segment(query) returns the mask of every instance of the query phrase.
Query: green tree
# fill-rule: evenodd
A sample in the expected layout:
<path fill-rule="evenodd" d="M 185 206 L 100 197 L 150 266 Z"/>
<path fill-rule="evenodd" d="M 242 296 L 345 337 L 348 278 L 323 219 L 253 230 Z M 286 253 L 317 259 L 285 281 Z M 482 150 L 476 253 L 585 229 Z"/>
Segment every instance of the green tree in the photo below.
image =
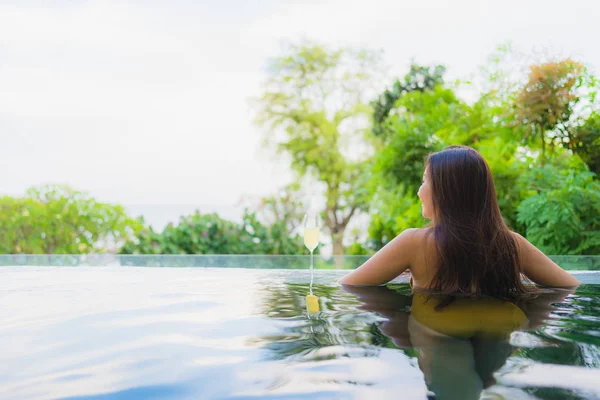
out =
<path fill-rule="evenodd" d="M 256 208 L 256 213 L 260 221 L 267 225 L 273 225 L 281 222 L 290 235 L 299 228 L 303 219 L 306 206 L 301 199 L 300 184 L 294 183 L 284 187 L 275 195 L 268 196 L 260 198 L 260 202 Z"/>
<path fill-rule="evenodd" d="M 595 112 L 581 125 L 574 128 L 570 136 L 570 140 L 567 147 L 580 157 L 587 165 L 592 172 L 599 174 L 600 172 L 600 114 Z"/>
<path fill-rule="evenodd" d="M 255 102 L 257 112 L 256 123 L 266 132 L 267 142 L 273 143 L 278 152 L 289 157 L 292 168 L 299 178 L 309 176 L 322 185 L 326 202 L 324 213 L 324 223 L 332 238 L 334 254 L 342 254 L 344 233 L 351 219 L 366 203 L 361 177 L 364 172 L 366 154 L 362 154 L 356 146 L 352 147 L 353 139 L 357 139 L 360 144 L 364 144 L 364 134 L 369 126 L 368 120 L 371 113 L 368 101 L 371 78 L 377 69 L 377 54 L 368 51 L 345 48 L 332 49 L 313 43 L 306 42 L 295 45 L 291 45 L 278 57 L 271 60 L 267 68 L 268 76 L 263 93 Z"/>
<path fill-rule="evenodd" d="M 243 243 L 239 239 L 239 227 L 232 222 L 224 220 L 216 214 L 203 214 L 197 213 L 187 216 L 182 216 L 178 224 L 168 224 L 162 232 L 155 232 L 152 227 L 146 227 L 134 238 L 126 243 L 121 250 L 121 254 L 236 254 L 243 250 Z"/>
<path fill-rule="evenodd" d="M 307 254 L 304 245 L 303 238 L 299 235 L 290 231 L 287 224 L 290 220 L 286 221 L 285 219 L 273 221 L 271 224 L 265 224 L 260 221 L 257 212 L 251 212 L 246 210 L 243 217 L 242 226 L 243 231 L 251 235 L 252 239 L 252 243 L 245 241 L 247 248 L 244 254 L 255 254 L 286 255 Z"/>
<path fill-rule="evenodd" d="M 543 167 L 533 168 L 521 177 L 521 183 L 529 189 L 531 195 L 521 202 L 518 207 L 518 219 L 526 228 L 526 237 L 535 245 L 548 254 L 588 254 L 592 255 L 600 253 L 600 183 L 594 179 L 594 174 L 586 170 L 584 166 L 574 164 L 578 161 L 566 154 L 565 161 L 566 165 L 547 165 Z"/>
<path fill-rule="evenodd" d="M 142 226 L 141 221 L 135 220 L 129 217 L 122 206 L 99 202 L 85 193 L 74 190 L 66 186 L 44 186 L 30 189 L 25 197 L 17 198 L 8 196 L 0 197 L 0 253 L 47 254 L 79 254 L 95 252 L 116 251 L 123 242 L 134 236 Z"/>
<path fill-rule="evenodd" d="M 121 254 L 304 254 L 303 240 L 297 235 L 290 235 L 283 221 L 277 221 L 270 226 L 265 225 L 258 220 L 256 213 L 247 211 L 243 215 L 242 222 L 238 224 L 221 218 L 216 214 L 202 214 L 198 212 L 188 216 L 182 216 L 178 224 L 170 224 L 161 232 L 156 232 L 150 227 L 145 228 L 133 239 L 127 242 L 121 250 Z"/>
<path fill-rule="evenodd" d="M 526 135 L 524 139 L 528 141 L 537 139 L 541 144 L 541 164 L 545 164 L 546 154 L 546 141 L 554 137 L 557 143 L 564 143 L 568 137 L 568 123 L 580 98 L 577 93 L 577 89 L 582 81 L 584 70 L 582 65 L 569 59 L 557 62 L 550 62 L 531 66 L 527 83 L 523 86 L 517 94 L 514 103 L 514 115 L 516 122 L 526 128 Z"/>
<path fill-rule="evenodd" d="M 373 134 L 377 136 L 384 136 L 388 131 L 385 125 L 390 113 L 396 106 L 396 102 L 405 94 L 415 91 L 423 92 L 426 90 L 432 90 L 437 86 L 443 84 L 443 76 L 446 69 L 443 65 L 429 66 L 424 66 L 412 63 L 410 67 L 410 71 L 405 75 L 403 79 L 396 79 L 391 88 L 385 90 L 376 100 L 371 102 L 373 109 Z"/>

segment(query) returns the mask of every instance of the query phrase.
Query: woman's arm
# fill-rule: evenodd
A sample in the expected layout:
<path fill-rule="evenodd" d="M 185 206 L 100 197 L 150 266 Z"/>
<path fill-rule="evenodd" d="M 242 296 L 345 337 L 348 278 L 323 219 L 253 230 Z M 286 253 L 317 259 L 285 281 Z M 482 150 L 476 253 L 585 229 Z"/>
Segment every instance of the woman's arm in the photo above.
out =
<path fill-rule="evenodd" d="M 360 267 L 341 278 L 339 282 L 348 285 L 357 285 L 372 286 L 384 284 L 394 279 L 408 268 L 411 264 L 415 250 L 415 232 L 418 229 L 407 229 L 400 234 L 381 249 Z"/>
<path fill-rule="evenodd" d="M 522 236 L 513 232 L 513 236 L 517 243 L 519 250 L 519 258 L 523 273 L 531 280 L 540 285 L 556 287 L 575 287 L 580 283 L 570 274 L 564 270 L 528 241 Z"/>

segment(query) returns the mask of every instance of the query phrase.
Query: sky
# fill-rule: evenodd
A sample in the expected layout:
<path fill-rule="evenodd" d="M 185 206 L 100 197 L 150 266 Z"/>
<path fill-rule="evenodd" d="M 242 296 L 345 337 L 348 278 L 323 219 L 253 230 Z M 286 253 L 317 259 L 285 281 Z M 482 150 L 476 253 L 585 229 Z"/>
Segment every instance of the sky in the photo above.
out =
<path fill-rule="evenodd" d="M 483 65 L 497 46 L 509 42 L 522 52 L 540 51 L 563 57 L 573 57 L 599 74 L 600 2 L 594 0 L 446 1 L 436 0 L 394 1 L 312 0 L 301 2 L 267 0 L 161 1 L 0 1 L 0 194 L 22 195 L 29 186 L 52 183 L 68 184 L 103 201 L 125 204 L 134 213 L 145 213 L 149 222 L 159 226 L 197 208 L 204 212 L 218 212 L 226 218 L 237 219 L 241 215 L 240 198 L 270 195 L 292 178 L 287 164 L 261 148 L 261 133 L 253 125 L 249 99 L 260 94 L 266 60 L 280 53 L 282 41 L 313 39 L 329 45 L 350 45 L 383 50 L 389 77 L 404 75 L 412 59 L 421 64 L 445 63 L 450 77 L 467 77 Z"/>

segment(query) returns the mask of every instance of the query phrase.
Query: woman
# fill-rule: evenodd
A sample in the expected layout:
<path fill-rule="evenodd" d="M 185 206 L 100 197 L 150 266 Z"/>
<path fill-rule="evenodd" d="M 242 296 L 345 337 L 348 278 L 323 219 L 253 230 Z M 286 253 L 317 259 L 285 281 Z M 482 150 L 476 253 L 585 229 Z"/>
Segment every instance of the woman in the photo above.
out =
<path fill-rule="evenodd" d="M 363 298 L 368 293 L 366 308 L 377 311 L 388 318 L 381 331 L 391 337 L 397 346 L 413 346 L 419 349 L 419 365 L 425 376 L 427 385 L 439 399 L 478 399 L 483 389 L 494 384 L 494 372 L 503 365 L 512 350 L 509 340 L 512 331 L 534 327 L 535 313 L 528 315 L 525 307 L 516 304 L 528 290 L 521 278 L 522 274 L 537 284 L 558 287 L 574 287 L 579 282 L 552 261 L 520 235 L 510 231 L 502 219 L 490 170 L 482 156 L 473 149 L 462 146 L 452 146 L 442 151 L 429 155 L 422 184 L 418 192 L 424 217 L 431 220 L 430 228 L 405 230 L 356 270 L 343 277 L 340 281 L 348 292 L 358 291 Z M 389 305 L 407 303 L 397 300 L 398 295 L 381 288 L 362 288 L 350 285 L 372 286 L 386 283 L 408 269 L 411 273 L 411 280 L 414 290 L 408 315 Z M 377 292 L 363 292 L 369 289 L 382 289 Z M 538 292 L 537 300 L 543 298 L 544 293 Z"/>
<path fill-rule="evenodd" d="M 521 274 L 540 285 L 558 287 L 572 287 L 578 285 L 578 281 L 551 260 L 519 234 L 510 231 L 502 219 L 490 170 L 486 162 L 478 152 L 466 146 L 451 146 L 444 150 L 430 155 L 427 160 L 422 184 L 418 192 L 424 218 L 432 220 L 430 227 L 419 229 L 407 229 L 390 242 L 360 267 L 343 277 L 340 282 L 347 285 L 380 285 L 388 282 L 407 270 L 411 271 L 411 280 L 414 287 L 436 293 L 459 295 L 485 295 L 513 301 L 528 290 L 521 280 Z"/>

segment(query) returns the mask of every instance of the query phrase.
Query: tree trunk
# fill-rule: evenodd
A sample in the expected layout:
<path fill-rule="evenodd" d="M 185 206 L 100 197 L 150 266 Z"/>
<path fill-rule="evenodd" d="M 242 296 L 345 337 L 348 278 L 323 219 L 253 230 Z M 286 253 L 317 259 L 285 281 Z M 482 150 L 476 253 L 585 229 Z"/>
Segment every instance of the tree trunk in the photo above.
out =
<path fill-rule="evenodd" d="M 343 245 L 343 239 L 345 227 L 342 228 L 338 226 L 337 229 L 337 233 L 333 234 L 332 237 L 333 249 L 333 253 L 332 253 L 335 258 L 335 262 L 336 268 L 343 268 L 343 256 L 344 252 Z"/>
<path fill-rule="evenodd" d="M 333 247 L 333 255 L 343 255 L 344 250 L 343 249 L 343 242 L 342 244 L 343 239 L 342 235 L 338 234 L 337 234 L 332 237 Z"/>
<path fill-rule="evenodd" d="M 327 210 L 326 215 L 326 224 L 329 229 L 331 235 L 333 247 L 333 252 L 332 254 L 335 258 L 335 262 L 336 268 L 343 268 L 343 256 L 344 252 L 343 243 L 344 233 L 346 228 L 352 217 L 357 210 L 358 209 L 356 205 L 352 206 L 351 210 L 345 217 L 340 220 L 336 212 L 338 208 L 336 202 L 335 206 Z"/>
<path fill-rule="evenodd" d="M 541 131 L 542 147 L 541 164 L 542 168 L 545 164 L 545 132 L 543 128 Z"/>

